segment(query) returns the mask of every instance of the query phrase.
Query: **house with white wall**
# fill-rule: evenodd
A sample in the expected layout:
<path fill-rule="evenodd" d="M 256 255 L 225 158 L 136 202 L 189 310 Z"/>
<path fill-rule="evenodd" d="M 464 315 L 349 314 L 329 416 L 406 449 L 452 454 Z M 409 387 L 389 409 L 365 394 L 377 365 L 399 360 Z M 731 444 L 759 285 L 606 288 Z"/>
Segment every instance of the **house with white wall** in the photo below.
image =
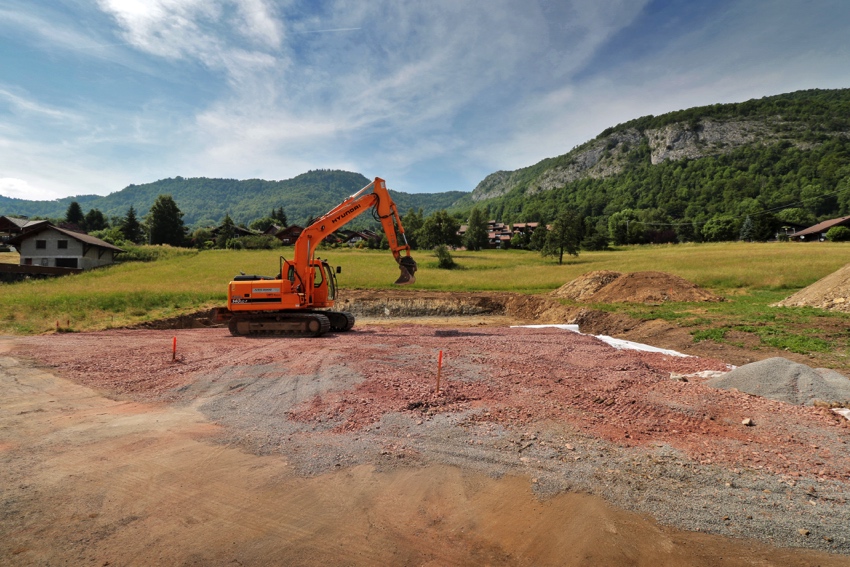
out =
<path fill-rule="evenodd" d="M 11 240 L 19 252 L 21 266 L 37 266 L 49 268 L 59 268 L 85 270 L 112 264 L 116 254 L 124 250 L 95 237 L 48 224 L 44 224 L 21 234 Z"/>

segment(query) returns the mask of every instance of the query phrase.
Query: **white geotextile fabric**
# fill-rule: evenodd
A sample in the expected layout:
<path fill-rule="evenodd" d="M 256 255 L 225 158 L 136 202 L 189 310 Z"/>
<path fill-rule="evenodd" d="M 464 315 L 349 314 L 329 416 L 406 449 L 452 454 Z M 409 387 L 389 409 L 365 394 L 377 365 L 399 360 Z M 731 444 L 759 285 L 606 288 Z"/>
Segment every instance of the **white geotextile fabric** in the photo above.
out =
<path fill-rule="evenodd" d="M 635 350 L 647 352 L 659 353 L 672 356 L 683 357 L 687 357 L 692 356 L 672 350 L 659 348 L 653 346 L 603 335 L 589 335 L 595 337 L 602 341 L 619 350 Z M 557 328 L 581 334 L 585 334 L 579 331 L 579 326 L 574 324 L 551 324 L 549 325 L 521 325 L 512 327 L 535 328 Z"/>

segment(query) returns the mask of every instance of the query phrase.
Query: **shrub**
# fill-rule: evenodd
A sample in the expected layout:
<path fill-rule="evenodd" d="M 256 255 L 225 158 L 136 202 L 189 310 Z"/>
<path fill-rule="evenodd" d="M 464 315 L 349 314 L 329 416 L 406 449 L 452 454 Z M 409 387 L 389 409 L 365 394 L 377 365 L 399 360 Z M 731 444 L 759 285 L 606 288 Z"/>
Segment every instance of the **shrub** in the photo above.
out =
<path fill-rule="evenodd" d="M 247 236 L 236 239 L 244 249 L 259 249 L 270 250 L 281 246 L 281 242 L 276 237 L 269 235 L 257 235 L 253 236 Z"/>
<path fill-rule="evenodd" d="M 830 241 L 835 242 L 841 242 L 850 241 L 850 228 L 843 226 L 836 226 L 829 229 L 826 234 L 826 238 Z"/>
<path fill-rule="evenodd" d="M 126 243 L 122 247 L 125 252 L 118 253 L 115 258 L 118 262 L 138 261 L 143 262 L 151 262 L 178 256 L 194 256 L 198 251 L 173 247 L 166 245 L 133 245 Z"/>
<path fill-rule="evenodd" d="M 443 245 L 438 245 L 434 250 L 438 260 L 438 268 L 443 269 L 452 269 L 457 267 L 457 265 L 453 259 L 449 251 L 447 246 Z"/>

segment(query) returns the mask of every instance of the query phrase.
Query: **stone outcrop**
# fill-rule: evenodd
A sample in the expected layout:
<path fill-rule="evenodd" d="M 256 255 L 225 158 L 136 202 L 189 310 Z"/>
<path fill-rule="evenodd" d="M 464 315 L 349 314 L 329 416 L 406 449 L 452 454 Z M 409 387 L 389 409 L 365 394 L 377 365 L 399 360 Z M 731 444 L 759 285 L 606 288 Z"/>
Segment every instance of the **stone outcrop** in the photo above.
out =
<path fill-rule="evenodd" d="M 597 179 L 617 175 L 624 170 L 632 154 L 644 144 L 648 145 L 650 162 L 654 165 L 670 160 L 693 159 L 727 153 L 745 145 L 774 143 L 787 138 L 796 145 L 803 147 L 797 136 L 789 135 L 803 127 L 798 123 L 777 120 L 725 120 L 703 119 L 699 123 L 677 122 L 660 128 L 641 131 L 634 128 L 616 131 L 607 136 L 596 138 L 558 158 L 552 159 L 552 164 L 528 182 L 531 168 L 540 168 L 540 164 L 514 171 L 499 171 L 488 176 L 478 184 L 470 197 L 477 202 L 502 196 L 521 184 L 526 184 L 525 193 L 531 194 L 554 189 L 587 177 Z"/>

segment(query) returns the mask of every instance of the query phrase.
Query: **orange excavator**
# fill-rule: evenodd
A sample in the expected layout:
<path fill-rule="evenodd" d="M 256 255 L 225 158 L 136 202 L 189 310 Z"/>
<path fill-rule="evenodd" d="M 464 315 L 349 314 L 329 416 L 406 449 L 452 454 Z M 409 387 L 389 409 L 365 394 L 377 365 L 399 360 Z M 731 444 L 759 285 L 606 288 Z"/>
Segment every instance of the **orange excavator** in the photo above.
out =
<path fill-rule="evenodd" d="M 228 303 L 226 308 L 213 309 L 213 319 L 220 322 L 228 321 L 229 331 L 235 336 L 270 335 L 318 337 L 329 331 L 341 332 L 348 331 L 354 326 L 355 318 L 350 312 L 333 310 L 337 288 L 336 275 L 342 271 L 338 266 L 335 271 L 326 260 L 315 257 L 317 246 L 329 235 L 342 227 L 367 210 L 373 209 L 381 224 L 401 273 L 395 284 L 402 285 L 414 283 L 417 264 L 412 258 L 396 206 L 389 194 L 384 179 L 376 179 L 315 221 L 303 231 L 295 243 L 293 261 L 280 257 L 280 270 L 277 276 L 241 275 L 235 276 L 228 286 Z"/>

